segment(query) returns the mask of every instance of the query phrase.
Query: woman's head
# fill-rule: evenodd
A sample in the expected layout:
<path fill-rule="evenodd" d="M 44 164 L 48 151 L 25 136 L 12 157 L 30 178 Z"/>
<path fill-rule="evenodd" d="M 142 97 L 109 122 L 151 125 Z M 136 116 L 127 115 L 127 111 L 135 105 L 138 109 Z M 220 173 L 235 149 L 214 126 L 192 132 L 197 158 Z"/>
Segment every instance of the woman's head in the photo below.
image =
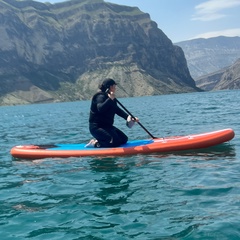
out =
<path fill-rule="evenodd" d="M 106 79 L 100 84 L 99 89 L 103 92 L 105 92 L 110 89 L 111 86 L 116 85 L 117 85 L 115 81 L 113 79 L 109 78 Z"/>

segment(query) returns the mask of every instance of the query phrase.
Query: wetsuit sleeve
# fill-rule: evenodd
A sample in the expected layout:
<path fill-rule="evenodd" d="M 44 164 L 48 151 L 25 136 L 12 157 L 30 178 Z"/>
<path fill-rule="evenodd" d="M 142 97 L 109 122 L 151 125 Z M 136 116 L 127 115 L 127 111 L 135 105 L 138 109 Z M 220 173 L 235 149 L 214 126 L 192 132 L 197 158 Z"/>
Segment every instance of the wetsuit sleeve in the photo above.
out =
<path fill-rule="evenodd" d="M 113 117 L 115 113 L 119 116 L 125 119 L 126 120 L 128 116 L 128 114 L 120 108 L 118 106 L 116 100 L 113 100 L 109 98 L 106 94 L 98 94 L 94 99 L 95 104 L 97 112 L 100 114 L 109 114 Z M 95 112 L 94 110 L 91 111 Z"/>
<path fill-rule="evenodd" d="M 114 105 L 114 103 L 110 98 L 106 98 L 106 96 L 102 94 L 99 94 L 96 98 L 97 108 L 100 114 L 101 113 L 107 111 L 108 111 L 109 108 Z"/>
<path fill-rule="evenodd" d="M 127 120 L 128 114 L 120 108 L 117 106 L 116 110 L 116 114 L 121 117 L 125 119 L 126 120 Z"/>

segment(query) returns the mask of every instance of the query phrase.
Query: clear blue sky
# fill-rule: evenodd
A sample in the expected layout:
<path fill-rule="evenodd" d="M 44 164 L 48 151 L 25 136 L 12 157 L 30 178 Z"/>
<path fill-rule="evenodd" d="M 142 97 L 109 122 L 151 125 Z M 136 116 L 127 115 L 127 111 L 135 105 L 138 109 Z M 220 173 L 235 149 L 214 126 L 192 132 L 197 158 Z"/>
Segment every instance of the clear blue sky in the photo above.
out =
<path fill-rule="evenodd" d="M 240 36 L 240 0 L 103 0 L 107 2 L 115 3 L 120 5 L 133 6 L 138 7 L 142 12 L 149 13 L 152 20 L 156 22 L 158 26 L 174 43 L 200 37 L 206 38 L 218 36 Z M 55 3 L 65 1 L 63 0 L 38 0 L 36 1 Z"/>

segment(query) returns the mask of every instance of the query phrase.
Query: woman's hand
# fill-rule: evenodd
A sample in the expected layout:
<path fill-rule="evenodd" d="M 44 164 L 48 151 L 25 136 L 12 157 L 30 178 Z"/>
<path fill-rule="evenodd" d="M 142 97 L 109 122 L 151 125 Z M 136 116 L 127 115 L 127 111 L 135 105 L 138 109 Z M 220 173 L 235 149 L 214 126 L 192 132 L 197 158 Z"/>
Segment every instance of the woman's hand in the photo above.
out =
<path fill-rule="evenodd" d="M 136 117 L 135 116 L 132 120 L 132 121 L 137 122 L 139 122 L 139 119 Z"/>
<path fill-rule="evenodd" d="M 109 98 L 113 100 L 115 99 L 115 93 L 113 92 L 109 92 L 108 95 Z"/>
<path fill-rule="evenodd" d="M 135 123 L 135 122 L 139 122 L 139 119 L 137 117 L 133 117 L 129 115 L 127 119 L 126 125 L 130 128 L 132 128 Z"/>

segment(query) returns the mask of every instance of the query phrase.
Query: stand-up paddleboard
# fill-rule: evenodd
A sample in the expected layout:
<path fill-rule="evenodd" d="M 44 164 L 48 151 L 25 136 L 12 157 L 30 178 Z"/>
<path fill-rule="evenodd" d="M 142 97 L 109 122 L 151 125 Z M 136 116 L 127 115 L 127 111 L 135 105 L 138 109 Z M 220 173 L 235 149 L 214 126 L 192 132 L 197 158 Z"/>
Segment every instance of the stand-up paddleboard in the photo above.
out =
<path fill-rule="evenodd" d="M 162 138 L 158 138 L 142 140 L 134 140 L 127 143 L 119 147 L 113 148 L 85 148 L 86 144 L 71 144 L 37 145 L 22 145 L 16 146 L 11 149 L 11 154 L 14 158 L 29 159 L 54 158 L 80 157 L 89 156 L 119 156 L 140 154 L 159 153 L 180 151 L 198 149 L 202 148 L 206 148 L 220 144 L 229 141 L 234 138 L 235 132 L 231 129 L 225 129 L 221 130 L 215 131 L 199 134 L 196 134 L 184 136 L 179 136 Z"/>

